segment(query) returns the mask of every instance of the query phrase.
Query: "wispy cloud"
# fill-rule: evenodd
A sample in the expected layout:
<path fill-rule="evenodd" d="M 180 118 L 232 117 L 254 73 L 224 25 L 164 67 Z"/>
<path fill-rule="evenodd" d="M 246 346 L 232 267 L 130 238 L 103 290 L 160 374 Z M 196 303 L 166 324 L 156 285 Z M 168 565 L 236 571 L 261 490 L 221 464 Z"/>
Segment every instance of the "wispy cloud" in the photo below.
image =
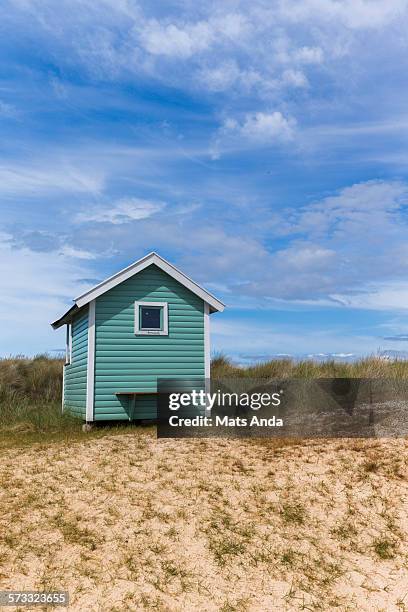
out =
<path fill-rule="evenodd" d="M 19 194 L 39 196 L 41 194 L 52 192 L 95 193 L 101 192 L 104 185 L 104 177 L 100 172 L 91 169 L 87 171 L 66 163 L 57 164 L 49 160 L 45 160 L 41 165 L 31 165 L 24 163 L 0 164 L 0 194 L 15 196 Z"/>
<path fill-rule="evenodd" d="M 371 0 L 344 0 L 341 2 L 334 0 L 303 0 L 294 4 L 288 0 L 283 0 L 280 5 L 280 12 L 283 17 L 294 22 L 303 22 L 304 20 L 321 21 L 336 21 L 345 26 L 355 29 L 366 29 L 382 27 L 406 14 L 408 3 L 404 0 L 389 0 L 386 2 L 374 2 Z"/>
<path fill-rule="evenodd" d="M 78 11 L 71 11 L 72 3 L 61 2 L 57 13 L 49 0 L 38 2 L 31 0 L 23 3 L 12 2 L 14 18 L 19 26 L 21 17 L 29 14 L 34 27 L 47 36 L 46 46 L 55 45 L 61 49 L 69 48 L 94 78 L 128 79 L 129 74 L 153 75 L 166 82 L 191 87 L 210 85 L 215 92 L 225 80 L 241 91 L 247 91 L 250 82 L 254 92 L 269 96 L 283 87 L 304 86 L 308 81 L 308 75 L 299 70 L 299 66 L 316 68 L 330 60 L 341 36 L 341 28 L 352 29 L 384 26 L 404 14 L 405 2 L 395 0 L 381 6 L 362 0 L 355 3 L 318 0 L 306 0 L 296 3 L 279 2 L 268 7 L 260 0 L 247 4 L 240 4 L 232 12 L 230 6 L 213 8 L 211 3 L 196 10 L 187 3 L 179 15 L 152 7 L 143 2 L 102 2 L 97 6 L 87 0 L 76 0 Z M 297 32 L 291 27 L 294 22 L 302 24 L 305 20 L 314 22 L 306 37 L 301 26 Z M 190 79 L 186 82 L 179 61 L 188 62 Z M 95 23 L 99 36 L 89 36 L 89 29 Z M 63 15 L 65 36 L 61 35 L 59 23 Z M 280 62 L 285 65 L 284 74 L 280 71 Z"/>
<path fill-rule="evenodd" d="M 222 287 L 222 293 L 242 304 L 274 305 L 286 303 L 385 310 L 406 308 L 408 301 L 408 287 L 405 280 L 408 273 L 408 252 L 406 244 L 407 221 L 404 212 L 408 196 L 408 184 L 400 181 L 369 181 L 344 188 L 335 194 L 292 211 L 285 208 L 271 220 L 269 211 L 261 208 L 228 210 L 229 224 L 223 223 L 223 212 L 213 210 L 209 221 L 200 208 L 179 206 L 163 209 L 157 202 L 143 201 L 130 209 L 117 203 L 109 209 L 83 211 L 77 216 L 75 229 L 68 243 L 74 248 L 103 256 L 107 247 L 128 255 L 130 260 L 153 248 L 165 253 L 177 253 L 179 264 L 200 281 Z M 135 222 L 138 230 L 137 253 L 134 240 Z M 90 235 L 85 221 L 93 223 Z M 157 222 L 156 214 L 160 214 L 160 223 Z M 205 257 L 206 267 L 201 266 Z M 373 267 L 373 251 L 376 263 Z"/>
<path fill-rule="evenodd" d="M 407 342 L 408 340 L 408 334 L 397 334 L 399 335 L 390 336 L 386 336 L 382 339 L 395 342 Z"/>
<path fill-rule="evenodd" d="M 63 245 L 59 251 L 59 255 L 60 254 L 68 258 L 82 260 L 91 260 L 96 259 L 97 256 L 93 253 L 82 249 L 77 249 L 70 245 Z"/>
<path fill-rule="evenodd" d="M 19 116 L 19 112 L 15 106 L 13 105 L 0 100 L 0 119 L 3 118 L 8 119 L 13 118 L 13 119 L 18 117 Z"/>
<path fill-rule="evenodd" d="M 62 254 L 51 257 L 45 252 L 36 252 L 27 248 L 19 249 L 12 248 L 9 241 L 5 242 L 8 237 L 4 234 L 0 239 L 0 276 L 2 284 L 2 294 L 0 302 L 0 319 L 2 323 L 0 330 L 0 342 L 2 354 L 33 354 L 44 351 L 58 343 L 50 327 L 50 323 L 69 306 L 73 295 L 77 295 L 89 287 L 79 279 L 91 274 L 83 262 Z M 23 335 L 17 332 L 23 321 L 25 322 Z M 63 338 L 61 333 L 60 341 L 63 346 Z"/>
<path fill-rule="evenodd" d="M 292 55 L 293 59 L 298 62 L 302 64 L 321 64 L 324 60 L 324 55 L 323 50 L 319 47 L 313 47 L 303 46 L 293 50 Z"/>
<path fill-rule="evenodd" d="M 20 251 L 26 252 L 30 251 L 34 253 L 53 253 L 54 255 L 79 260 L 92 260 L 96 258 L 96 254 L 89 251 L 83 248 L 75 248 L 65 232 L 51 232 L 43 230 L 28 230 L 17 223 L 14 233 L 0 235 L 0 238 L 3 248 L 7 248 L 11 247 L 17 256 Z"/>
<path fill-rule="evenodd" d="M 79 213 L 76 216 L 76 222 L 81 223 L 85 222 L 108 223 L 115 225 L 125 224 L 130 222 L 148 218 L 163 210 L 166 205 L 162 202 L 149 201 L 137 198 L 128 198 L 117 201 L 108 207 L 95 207 Z"/>

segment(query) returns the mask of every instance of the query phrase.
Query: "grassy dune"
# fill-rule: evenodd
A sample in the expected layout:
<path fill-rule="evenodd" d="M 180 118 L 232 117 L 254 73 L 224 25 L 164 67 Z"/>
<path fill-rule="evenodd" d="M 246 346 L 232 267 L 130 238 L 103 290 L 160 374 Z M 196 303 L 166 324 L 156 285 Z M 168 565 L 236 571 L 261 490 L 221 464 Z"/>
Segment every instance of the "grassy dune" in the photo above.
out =
<path fill-rule="evenodd" d="M 81 435 L 81 423 L 66 413 L 61 413 L 62 375 L 63 359 L 40 355 L 34 358 L 14 357 L 0 359 L 0 445 L 42 440 L 44 436 L 57 438 Z M 238 367 L 228 358 L 220 354 L 212 360 L 212 377 L 287 378 L 351 377 L 366 377 L 399 379 L 408 378 L 408 361 L 388 361 L 372 357 L 351 363 L 338 363 L 331 361 L 320 363 L 309 361 L 294 362 L 288 359 L 274 360 L 245 367 Z M 102 435 L 101 431 L 93 435 Z"/>
<path fill-rule="evenodd" d="M 0 448 L 20 447 L 29 444 L 79 440 L 83 439 L 82 422 L 68 413 L 61 410 L 63 360 L 58 358 L 52 358 L 46 355 L 40 355 L 33 358 L 29 358 L 22 356 L 0 359 Z M 98 438 L 113 433 L 131 433 L 132 428 L 113 424 L 105 429 L 97 429 L 87 436 Z"/>
<path fill-rule="evenodd" d="M 392 361 L 375 357 L 369 357 L 349 363 L 343 363 L 330 360 L 323 362 L 318 362 L 310 360 L 296 361 L 289 359 L 278 359 L 257 363 L 251 366 L 241 367 L 234 364 L 232 360 L 223 355 L 213 357 L 211 369 L 212 377 L 231 377 L 268 378 L 292 378 L 296 379 L 309 378 L 333 378 L 337 377 L 354 378 L 370 378 L 403 379 L 408 378 L 408 361 L 398 360 Z"/>
<path fill-rule="evenodd" d="M 7 438 L 9 442 L 15 439 L 23 439 L 27 436 L 32 439 L 37 439 L 35 434 L 52 433 L 64 434 L 80 429 L 80 424 L 68 414 L 62 414 L 61 409 L 62 381 L 62 360 L 41 355 L 34 358 L 16 357 L 0 359 L 0 442 L 3 446 Z"/>

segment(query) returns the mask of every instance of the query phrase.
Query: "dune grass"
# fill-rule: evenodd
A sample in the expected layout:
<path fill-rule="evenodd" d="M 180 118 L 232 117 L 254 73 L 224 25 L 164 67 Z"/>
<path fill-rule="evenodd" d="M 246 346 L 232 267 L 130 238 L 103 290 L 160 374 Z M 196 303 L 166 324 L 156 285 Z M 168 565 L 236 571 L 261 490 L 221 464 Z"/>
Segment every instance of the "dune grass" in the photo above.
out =
<path fill-rule="evenodd" d="M 82 437 L 82 422 L 68 413 L 62 413 L 61 407 L 63 359 L 51 357 L 47 355 L 39 355 L 33 358 L 19 356 L 0 359 L 0 446 L 22 444 L 35 441 Z M 298 362 L 287 359 L 273 360 L 244 367 L 237 366 L 228 356 L 220 354 L 213 357 L 211 369 L 213 379 L 225 377 L 272 378 L 365 377 L 395 379 L 408 378 L 408 361 L 389 361 L 373 357 L 350 363 L 341 363 L 330 361 L 319 363 L 307 360 Z M 114 425 L 94 431 L 91 435 L 100 436 L 120 428 L 124 431 L 130 431 L 129 426 Z"/>
<path fill-rule="evenodd" d="M 242 367 L 234 363 L 229 357 L 221 353 L 213 357 L 211 365 L 211 374 L 213 378 L 229 377 L 268 378 L 290 378 L 297 379 L 310 378 L 369 378 L 402 379 L 408 378 L 408 361 L 400 360 L 389 360 L 373 356 L 350 362 L 344 363 L 331 360 L 320 362 L 309 360 L 296 361 L 289 359 L 275 359 Z"/>
<path fill-rule="evenodd" d="M 79 426 L 79 422 L 67 413 L 63 414 L 61 410 L 62 380 L 62 367 L 63 363 L 62 359 L 51 358 L 45 355 L 40 355 L 31 359 L 23 357 L 5 358 L 0 360 L 0 432 L 6 432 L 11 435 L 16 434 L 40 432 L 67 431 Z"/>
<path fill-rule="evenodd" d="M 21 356 L 0 359 L 0 448 L 6 448 L 40 442 L 46 443 L 56 441 L 82 439 L 85 434 L 82 431 L 82 421 L 61 409 L 63 360 L 59 358 L 53 358 L 46 355 L 39 355 L 33 358 Z M 109 427 L 96 429 L 87 436 L 99 437 L 114 432 L 124 433 L 131 430 L 114 423 Z"/>

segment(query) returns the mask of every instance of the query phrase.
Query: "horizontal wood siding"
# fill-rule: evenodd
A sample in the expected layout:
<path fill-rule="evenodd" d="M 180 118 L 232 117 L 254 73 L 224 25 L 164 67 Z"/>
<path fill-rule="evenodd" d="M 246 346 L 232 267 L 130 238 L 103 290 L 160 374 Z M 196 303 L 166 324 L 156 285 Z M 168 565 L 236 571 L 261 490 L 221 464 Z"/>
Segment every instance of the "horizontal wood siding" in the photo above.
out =
<path fill-rule="evenodd" d="M 96 299 L 95 403 L 95 420 L 109 420 L 135 418 L 155 418 L 157 409 L 156 398 L 137 398 L 135 406 L 125 397 L 117 398 L 114 392 L 125 391 L 157 391 L 157 378 L 196 377 L 204 377 L 204 301 L 191 292 L 156 266 L 152 265 Z M 169 336 L 137 336 L 134 332 L 134 301 L 168 302 Z"/>
<path fill-rule="evenodd" d="M 69 411 L 81 418 L 85 419 L 86 399 L 87 371 L 88 331 L 88 309 L 74 317 L 72 324 L 72 355 L 71 364 L 65 366 L 64 409 Z"/>

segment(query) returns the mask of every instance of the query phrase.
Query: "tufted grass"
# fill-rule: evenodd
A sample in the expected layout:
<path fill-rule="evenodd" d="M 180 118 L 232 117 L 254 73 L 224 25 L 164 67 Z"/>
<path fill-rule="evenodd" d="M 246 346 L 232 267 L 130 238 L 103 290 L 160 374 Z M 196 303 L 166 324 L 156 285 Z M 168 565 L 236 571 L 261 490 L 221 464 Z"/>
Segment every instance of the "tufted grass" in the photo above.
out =
<path fill-rule="evenodd" d="M 9 357 L 0 359 L 0 447 L 13 446 L 32 442 L 78 438 L 82 438 L 82 422 L 69 414 L 61 412 L 62 378 L 63 359 L 51 357 L 47 355 L 38 355 L 33 358 L 23 356 Z M 350 363 L 339 363 L 332 361 L 320 363 L 309 361 L 296 362 L 288 359 L 274 360 L 245 367 L 238 366 L 227 356 L 221 354 L 214 356 L 212 362 L 212 377 L 287 378 L 352 377 L 364 377 L 398 379 L 408 378 L 408 361 L 389 361 L 373 357 Z M 99 428 L 92 432 L 91 436 L 100 436 L 113 431 L 131 432 L 132 426 L 120 424 L 112 424 L 107 427 Z"/>
<path fill-rule="evenodd" d="M 309 360 L 296 361 L 289 359 L 275 359 L 242 367 L 236 364 L 227 356 L 223 354 L 213 356 L 211 367 L 211 374 L 213 378 L 230 377 L 245 377 L 257 379 L 262 378 L 290 378 L 297 379 L 310 378 L 369 378 L 402 379 L 408 378 L 408 361 L 400 360 L 389 360 L 373 356 L 346 363 L 338 362 L 331 360 L 320 362 Z"/>
<path fill-rule="evenodd" d="M 109 426 L 96 429 L 86 435 L 82 431 L 82 421 L 66 412 L 62 412 L 61 408 L 63 359 L 50 357 L 46 355 L 39 355 L 33 358 L 21 356 L 0 359 L 0 448 L 19 447 L 27 444 L 82 440 L 85 436 L 100 437 L 113 433 L 130 433 L 134 429 L 127 425 L 113 423 Z"/>

